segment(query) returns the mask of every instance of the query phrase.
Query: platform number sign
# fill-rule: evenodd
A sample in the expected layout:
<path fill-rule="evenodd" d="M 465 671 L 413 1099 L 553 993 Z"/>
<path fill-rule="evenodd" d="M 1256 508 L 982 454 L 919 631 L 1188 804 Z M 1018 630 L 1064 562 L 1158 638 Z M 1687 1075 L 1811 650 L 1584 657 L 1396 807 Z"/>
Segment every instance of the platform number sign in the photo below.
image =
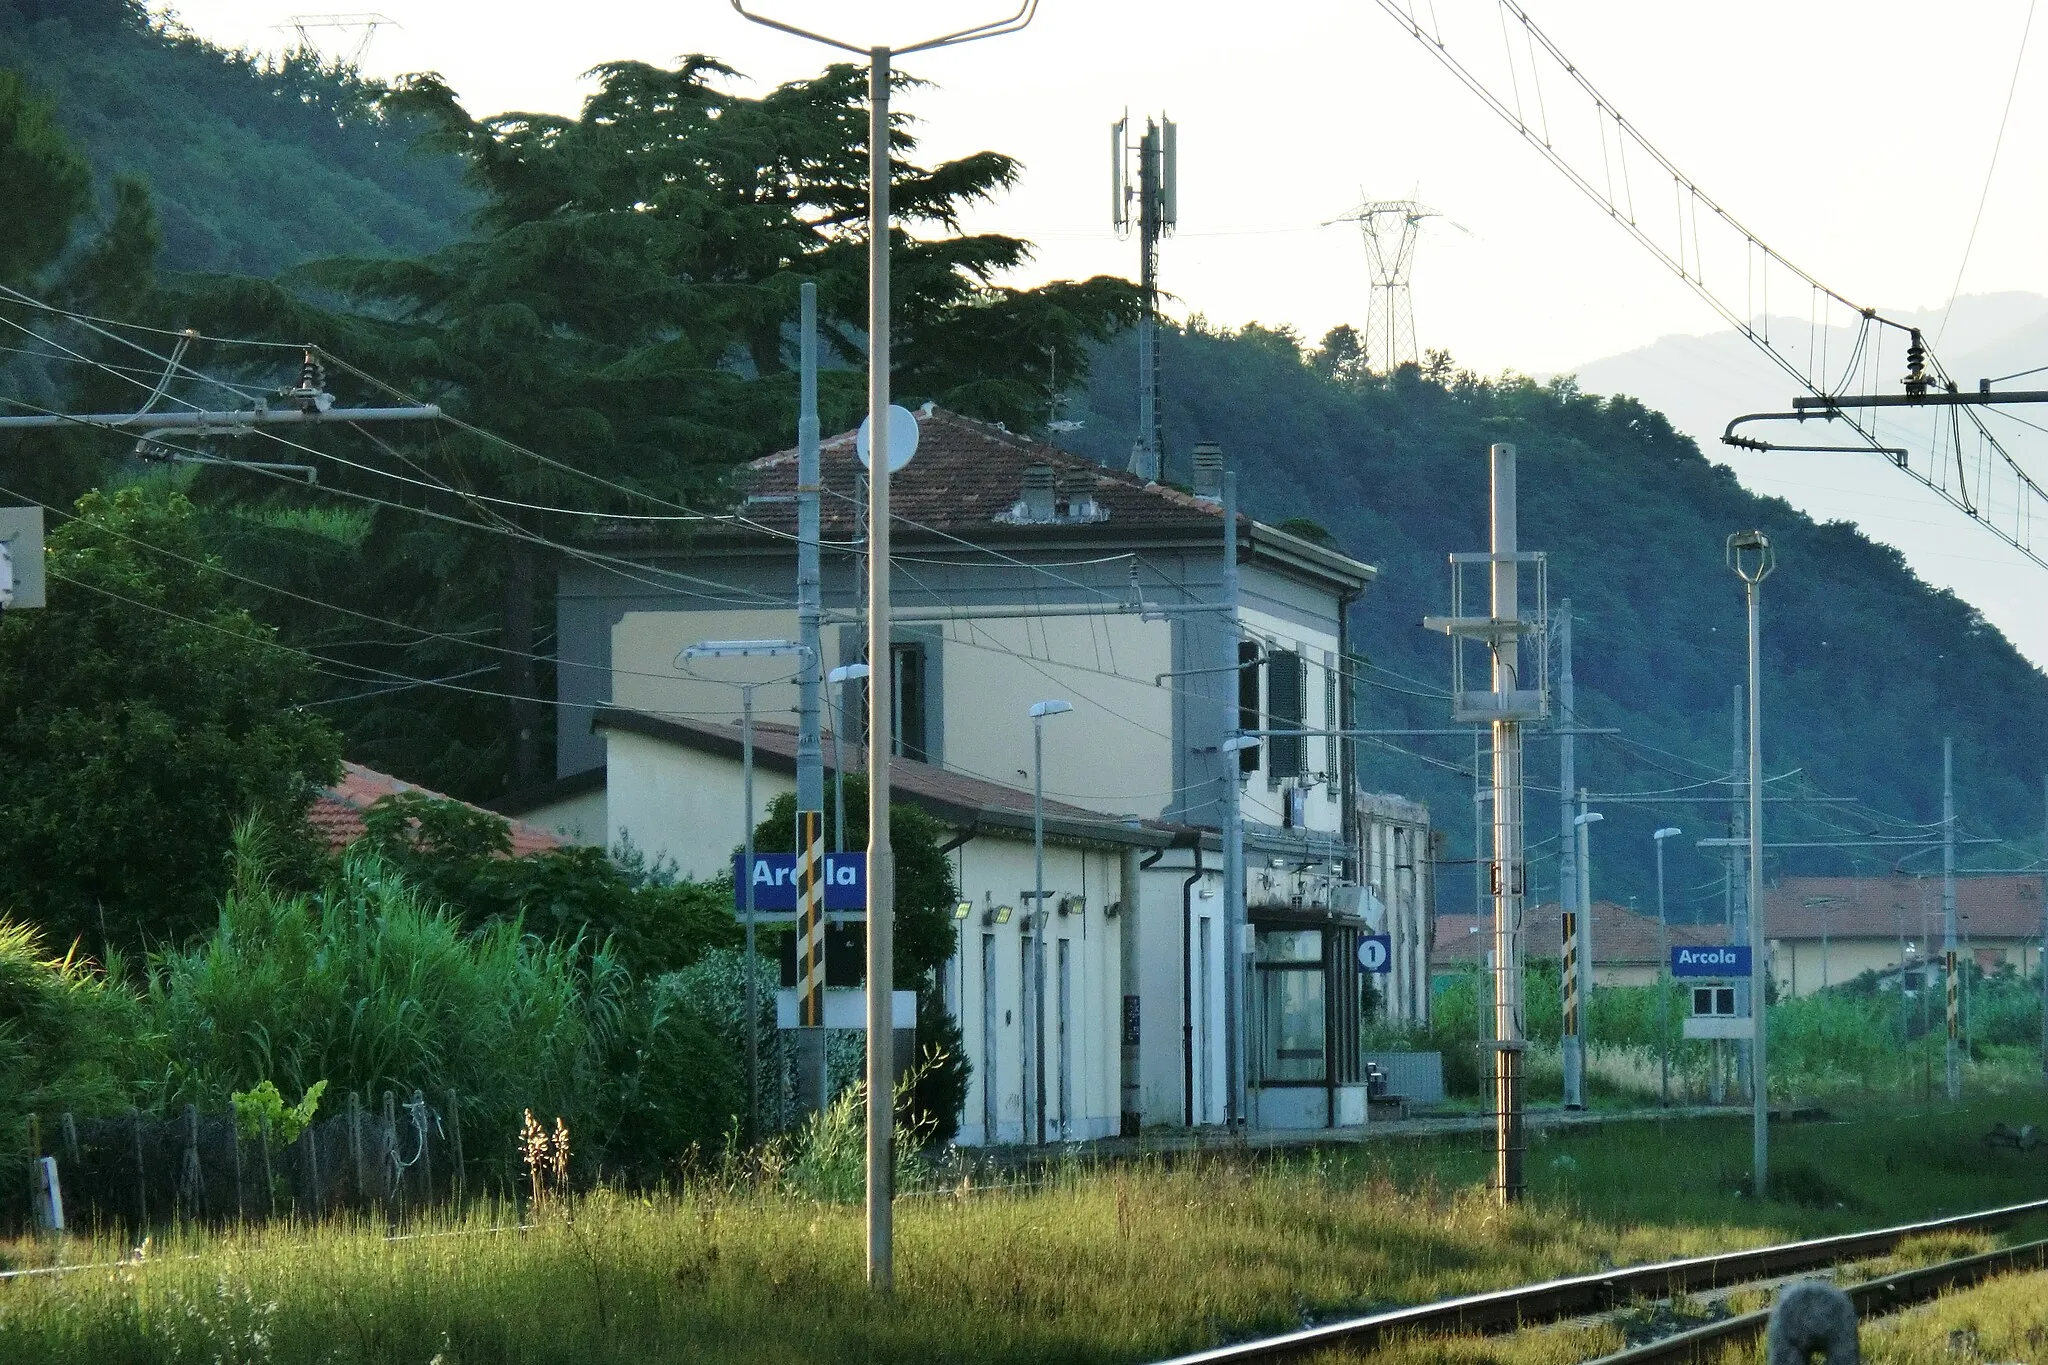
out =
<path fill-rule="evenodd" d="M 1362 971 L 1374 974 L 1384 974 L 1390 972 L 1391 954 L 1391 942 L 1389 934 L 1361 936 L 1358 943 L 1358 962 Z"/>

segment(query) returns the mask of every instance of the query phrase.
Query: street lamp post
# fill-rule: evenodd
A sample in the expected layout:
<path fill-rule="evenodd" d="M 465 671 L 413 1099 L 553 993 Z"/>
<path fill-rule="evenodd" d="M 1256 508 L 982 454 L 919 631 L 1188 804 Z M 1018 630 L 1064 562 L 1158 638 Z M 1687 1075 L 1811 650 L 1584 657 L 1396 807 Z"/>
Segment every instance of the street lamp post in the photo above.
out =
<path fill-rule="evenodd" d="M 743 848 L 741 866 L 744 932 L 745 1050 L 748 1088 L 747 1139 L 750 1144 L 759 1140 L 759 1008 L 756 963 L 756 923 L 754 879 L 753 700 L 755 688 L 779 679 L 740 681 L 705 679 L 739 686 L 742 695 L 743 787 Z M 807 646 L 791 641 L 761 640 L 702 641 L 682 650 L 675 663 L 687 673 L 689 663 L 700 659 L 797 657 L 807 671 L 812 653 Z"/>
<path fill-rule="evenodd" d="M 1748 895 L 1751 960 L 1751 1054 L 1753 1117 L 1753 1195 L 1761 1200 L 1768 1190 L 1767 985 L 1762 874 L 1762 805 L 1760 745 L 1760 584 L 1775 568 L 1775 557 L 1768 538 L 1759 530 L 1732 533 L 1725 544 L 1728 565 L 1745 584 L 1748 646 L 1748 832 L 1749 840 Z"/>
<path fill-rule="evenodd" d="M 1653 833 L 1656 859 L 1657 893 L 1659 925 L 1659 1010 L 1660 1088 L 1662 1104 L 1668 1108 L 1670 1104 L 1669 1065 L 1669 1007 L 1670 987 L 1669 974 L 1670 954 L 1665 892 L 1664 840 L 1683 834 L 1679 827 L 1663 827 Z"/>
<path fill-rule="evenodd" d="M 844 779 L 845 767 L 843 733 L 846 711 L 844 700 L 844 684 L 864 680 L 870 675 L 870 668 L 865 662 L 837 666 L 828 673 L 827 680 L 834 698 L 834 758 L 835 851 L 846 852 Z"/>
<path fill-rule="evenodd" d="M 891 635 L 889 473 L 890 380 L 889 195 L 891 178 L 889 96 L 892 58 L 1016 32 L 1031 22 L 1039 0 L 1022 0 L 1010 15 L 899 46 L 857 44 L 753 12 L 743 0 L 732 0 L 733 9 L 749 21 L 868 59 L 870 80 L 869 159 L 869 353 L 868 658 L 875 667 L 869 686 L 869 908 L 867 941 L 868 1087 L 866 1161 L 867 1280 L 871 1288 L 887 1292 L 893 1285 L 893 1113 L 894 1063 L 891 1001 L 893 980 L 893 859 L 889 829 L 889 766 L 893 742 L 889 668 Z"/>
<path fill-rule="evenodd" d="M 1055 699 L 1036 702 L 1028 709 L 1033 726 L 1033 804 L 1034 870 L 1033 915 L 1036 929 L 1033 959 L 1034 987 L 1032 994 L 1035 1086 L 1035 1124 L 1037 1144 L 1043 1145 L 1046 1140 L 1045 1020 L 1045 943 L 1049 922 L 1045 914 L 1044 853 L 1043 740 L 1044 722 L 1047 717 L 1073 711 L 1070 702 Z"/>

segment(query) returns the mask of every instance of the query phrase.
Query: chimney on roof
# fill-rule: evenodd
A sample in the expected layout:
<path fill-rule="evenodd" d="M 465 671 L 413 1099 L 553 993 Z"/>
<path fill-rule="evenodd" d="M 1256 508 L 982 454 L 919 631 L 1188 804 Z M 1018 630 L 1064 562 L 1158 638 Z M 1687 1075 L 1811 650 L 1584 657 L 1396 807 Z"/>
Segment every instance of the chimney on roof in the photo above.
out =
<path fill-rule="evenodd" d="M 1127 466 L 1127 471 L 1149 483 L 1158 481 L 1159 475 L 1158 462 L 1154 454 L 1142 440 L 1133 443 Z"/>
<path fill-rule="evenodd" d="M 1033 464 L 1024 468 L 1020 502 L 1021 520 L 1033 522 L 1051 522 L 1055 516 L 1055 475 L 1052 466 L 1045 464 Z"/>
<path fill-rule="evenodd" d="M 1075 469 L 1062 474 L 1058 480 L 1055 502 L 1056 514 L 1063 519 L 1087 521 L 1097 519 L 1094 501 L 1095 479 L 1093 472 L 1087 469 Z"/>
<path fill-rule="evenodd" d="M 1224 457 L 1221 446 L 1212 442 L 1201 442 L 1193 447 L 1193 493 L 1198 499 L 1221 503 L 1223 489 Z"/>

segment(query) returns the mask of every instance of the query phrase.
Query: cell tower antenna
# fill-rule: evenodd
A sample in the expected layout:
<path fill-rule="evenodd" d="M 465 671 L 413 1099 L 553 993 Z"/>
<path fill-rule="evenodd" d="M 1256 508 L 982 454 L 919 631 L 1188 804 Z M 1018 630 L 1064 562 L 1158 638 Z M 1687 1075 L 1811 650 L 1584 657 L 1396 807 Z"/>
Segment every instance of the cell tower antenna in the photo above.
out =
<path fill-rule="evenodd" d="M 1132 144 L 1129 113 L 1112 125 L 1112 224 L 1121 238 L 1136 227 L 1140 241 L 1142 310 L 1138 331 L 1138 436 L 1131 453 L 1128 471 L 1153 482 L 1162 476 L 1165 460 L 1160 414 L 1160 371 L 1157 340 L 1158 296 L 1158 250 L 1160 239 L 1177 228 L 1177 126 L 1162 114 L 1157 120 L 1147 116 L 1142 137 Z"/>
<path fill-rule="evenodd" d="M 293 15 L 285 24 L 275 26 L 277 32 L 296 35 L 299 50 L 318 55 L 321 47 L 312 34 L 317 30 L 339 30 L 341 42 L 337 45 L 336 59 L 347 67 L 360 68 L 376 31 L 381 27 L 403 27 L 393 19 L 380 13 Z M 353 46 L 342 52 L 352 34 L 354 38 Z"/>
<path fill-rule="evenodd" d="M 1404 363 L 1419 363 L 1421 358 L 1416 339 L 1410 283 L 1416 247 L 1424 221 L 1445 216 L 1441 212 L 1414 200 L 1374 201 L 1363 198 L 1357 208 L 1330 221 L 1359 223 L 1366 252 L 1371 289 L 1365 334 L 1368 361 L 1388 374 Z"/>

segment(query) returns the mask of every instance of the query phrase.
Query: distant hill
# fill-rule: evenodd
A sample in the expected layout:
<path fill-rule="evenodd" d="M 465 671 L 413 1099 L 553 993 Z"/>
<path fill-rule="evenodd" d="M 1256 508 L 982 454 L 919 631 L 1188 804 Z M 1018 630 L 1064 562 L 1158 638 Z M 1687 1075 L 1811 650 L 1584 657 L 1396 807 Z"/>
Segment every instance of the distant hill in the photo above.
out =
<path fill-rule="evenodd" d="M 1587 362 L 1570 370 L 1588 391 L 1630 395 L 1667 414 L 1673 425 L 1737 472 L 1746 487 L 1782 497 L 1821 518 L 1853 520 L 1874 536 L 1901 549 L 1939 585 L 1952 588 L 1982 608 L 2033 659 L 2048 663 L 2048 619 L 2038 610 L 2044 580 L 2039 569 L 1874 457 L 1806 454 L 1749 454 L 1724 447 L 1718 439 L 1730 418 L 1743 413 L 1785 410 L 1798 387 L 1740 334 L 1725 330 L 1703 335 L 1672 335 L 1631 351 Z M 1885 316 L 1923 328 L 1951 374 L 1964 386 L 2048 365 L 2048 299 L 2029 292 L 1960 297 L 1953 310 L 1884 309 Z M 1805 318 L 1773 318 L 1773 340 L 1804 360 L 1808 350 L 1837 375 L 1855 340 L 1846 327 L 1814 332 Z M 2007 417 L 1992 417 L 1991 424 L 2025 462 L 2036 469 L 2048 439 Z M 2038 410 L 2020 408 L 2015 417 L 2040 422 Z M 2039 387 L 2039 376 L 2002 387 Z M 1817 441 L 1827 439 L 1819 427 L 1807 430 Z"/>
<path fill-rule="evenodd" d="M 1942 735 L 1956 737 L 1959 811 L 1964 826 L 2037 845 L 2041 823 L 2042 750 L 2012 738 L 2048 732 L 2048 681 L 1967 603 L 1920 582 L 1896 553 L 1843 524 L 1817 524 L 1781 501 L 1752 496 L 1659 414 L 1631 399 L 1601 400 L 1564 383 L 1428 382 L 1411 370 L 1397 378 L 1326 379 L 1290 336 L 1254 329 L 1235 335 L 1168 332 L 1162 341 L 1165 428 L 1177 472 L 1197 439 L 1219 440 L 1240 469 L 1247 508 L 1268 520 L 1309 517 L 1383 574 L 1358 608 L 1359 645 L 1370 657 L 1362 724 L 1383 728 L 1448 726 L 1448 644 L 1419 621 L 1446 608 L 1449 552 L 1486 547 L 1486 446 L 1511 440 L 1520 451 L 1521 544 L 1549 552 L 1551 600 L 1573 599 L 1580 722 L 1624 731 L 1622 738 L 1580 741 L 1580 780 L 1597 791 L 1668 789 L 1687 800 L 1654 809 L 1608 805 L 1594 842 L 1596 892 L 1653 910 L 1650 830 L 1668 823 L 1701 837 L 1725 833 L 1726 807 L 1715 787 L 1689 786 L 1730 766 L 1732 687 L 1744 677 L 1744 622 L 1739 584 L 1723 563 L 1726 534 L 1759 525 L 1775 539 L 1780 567 L 1765 589 L 1765 764 L 1772 774 L 1797 768 L 1828 794 L 1857 797 L 1911 822 L 1938 819 Z M 1470 765 L 1470 744 L 1420 736 L 1392 741 L 1427 758 L 1365 745 L 1366 784 L 1426 796 L 1457 860 L 1472 856 L 1471 782 L 1438 765 Z M 1133 441 L 1134 346 L 1128 337 L 1102 354 L 1090 387 L 1063 416 L 1083 422 L 1064 442 L 1121 466 Z M 1526 758 L 1537 893 L 1554 897 L 1556 810 L 1556 741 L 1531 738 Z M 1669 869 L 1673 916 L 1719 915 L 1721 863 L 1685 838 Z M 1771 807 L 1767 830 L 1813 843 L 1871 826 L 1823 807 Z M 1889 868 L 1896 854 L 1802 849 L 1773 858 L 1773 869 Z M 1454 868 L 1444 873 L 1441 902 L 1450 910 L 1471 902 L 1468 878 Z M 1939 867 L 1923 854 L 1907 868 Z"/>
<path fill-rule="evenodd" d="M 0 0 L 0 67 L 17 69 L 57 103 L 61 123 L 85 151 L 103 183 L 119 172 L 141 173 L 151 184 L 165 233 L 165 265 L 171 269 L 268 275 L 304 259 L 335 254 L 410 253 L 428 251 L 460 236 L 473 203 L 454 158 L 421 156 L 406 150 L 411 130 L 386 124 L 365 107 L 369 89 L 349 75 L 297 57 L 281 63 L 223 50 L 149 19 L 131 0 Z"/>

